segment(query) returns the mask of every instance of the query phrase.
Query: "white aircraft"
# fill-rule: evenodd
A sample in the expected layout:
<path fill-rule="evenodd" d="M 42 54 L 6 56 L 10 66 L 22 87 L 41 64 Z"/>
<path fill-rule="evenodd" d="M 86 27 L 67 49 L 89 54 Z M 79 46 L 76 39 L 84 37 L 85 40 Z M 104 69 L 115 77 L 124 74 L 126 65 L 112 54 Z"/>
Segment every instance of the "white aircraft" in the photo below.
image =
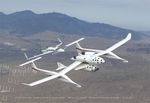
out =
<path fill-rule="evenodd" d="M 128 61 L 120 57 L 112 52 L 112 51 L 116 49 L 131 39 L 131 33 L 129 33 L 126 38 L 115 44 L 109 48 L 105 50 L 98 50 L 90 49 L 82 48 L 79 43 L 76 43 L 76 47 L 78 54 L 78 56 L 74 56 L 74 57 L 70 59 L 75 60 L 75 62 L 80 62 L 78 66 L 75 68 L 73 69 L 78 70 L 79 70 L 83 69 L 89 71 L 95 71 L 99 70 L 98 65 L 99 64 L 101 64 L 105 62 L 106 61 L 102 58 L 103 56 L 109 58 L 114 59 L 118 59 L 123 61 L 124 62 L 128 62 Z M 62 68 L 58 68 L 57 70 L 60 70 L 66 67 L 62 66 Z"/>
<path fill-rule="evenodd" d="M 48 81 L 51 80 L 58 78 L 59 80 L 69 83 L 74 84 L 78 87 L 80 87 L 82 86 L 78 84 L 69 78 L 66 74 L 67 73 L 73 69 L 78 65 L 81 63 L 79 62 L 75 62 L 70 65 L 67 67 L 63 68 L 63 70 L 58 72 L 51 71 L 38 68 L 35 64 L 34 61 L 36 61 L 40 59 L 41 59 L 41 57 L 37 57 L 39 58 L 36 58 L 25 63 L 19 66 L 23 66 L 27 64 L 32 63 L 32 69 L 46 74 L 47 75 L 49 76 L 45 78 L 34 82 L 29 84 L 25 83 L 21 83 L 28 86 L 34 86 Z M 58 63 L 57 62 L 58 66 L 58 69 L 60 69 L 64 66 L 62 64 Z"/>
<path fill-rule="evenodd" d="M 41 69 L 37 68 L 34 62 L 35 61 L 41 58 L 41 57 L 35 59 L 27 62 L 19 66 L 27 65 L 26 64 L 32 63 L 32 66 L 34 70 L 40 71 L 46 73 L 44 74 L 52 75 L 50 76 L 45 78 L 29 84 L 23 83 L 24 85 L 33 86 L 46 82 L 53 79 L 58 78 L 66 82 L 68 82 L 74 84 L 78 87 L 80 87 L 82 86 L 78 84 L 73 81 L 67 76 L 66 77 L 66 73 L 67 73 L 72 70 L 75 69 L 73 70 L 78 70 L 82 69 L 90 71 L 94 71 L 98 70 L 98 65 L 103 63 L 106 61 L 100 56 L 106 55 L 107 57 L 107 54 L 109 58 L 113 58 L 123 60 L 125 62 L 127 62 L 128 61 L 118 56 L 112 52 L 114 50 L 122 45 L 131 39 L 131 33 L 129 33 L 126 38 L 115 44 L 111 47 L 105 50 L 99 50 L 87 49 L 83 48 L 78 44 L 80 43 L 75 43 L 77 44 L 78 56 L 74 56 L 72 59 L 76 61 L 67 67 L 61 63 L 56 63 L 58 64 L 58 68 L 55 70 L 59 70 L 59 72 L 55 72 Z"/>
<path fill-rule="evenodd" d="M 28 59 L 26 60 L 30 60 L 44 55 L 52 53 L 53 54 L 60 53 L 61 52 L 65 52 L 65 49 L 70 46 L 84 39 L 85 38 L 81 38 L 73 42 L 66 45 L 65 44 L 65 48 L 60 48 L 60 47 L 63 43 L 58 37 L 58 40 L 60 43 L 54 47 L 49 47 L 43 50 L 41 50 L 42 53 L 34 56 L 32 57 L 27 57 L 27 55 L 25 54 Z"/>
<path fill-rule="evenodd" d="M 61 48 L 59 48 L 63 43 L 58 37 L 58 40 L 60 43 L 54 47 L 49 47 L 43 50 L 40 51 L 43 53 L 50 51 L 51 51 L 64 52 L 65 50 Z"/>

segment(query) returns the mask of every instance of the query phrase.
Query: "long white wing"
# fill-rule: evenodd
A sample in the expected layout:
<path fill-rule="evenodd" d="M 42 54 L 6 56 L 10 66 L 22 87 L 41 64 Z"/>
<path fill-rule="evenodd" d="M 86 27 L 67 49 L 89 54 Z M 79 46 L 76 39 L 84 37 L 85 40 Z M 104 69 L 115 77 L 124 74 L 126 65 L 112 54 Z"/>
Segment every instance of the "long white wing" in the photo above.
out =
<path fill-rule="evenodd" d="M 122 45 L 131 39 L 131 33 L 129 33 L 126 38 L 115 44 L 109 48 L 105 50 L 101 50 L 89 49 L 80 47 L 76 47 L 77 50 L 80 50 L 86 52 L 91 52 L 100 53 L 102 55 L 114 50 Z"/>
<path fill-rule="evenodd" d="M 74 84 L 78 87 L 80 87 L 82 86 L 78 84 L 69 78 L 69 77 L 65 75 L 61 76 L 66 80 L 66 82 Z"/>
<path fill-rule="evenodd" d="M 41 69 L 36 66 L 34 62 L 42 58 L 43 57 L 39 57 L 37 58 L 36 58 L 32 60 L 31 60 L 19 65 L 19 66 L 23 66 L 31 63 L 32 65 L 32 69 L 36 70 L 37 71 L 41 72 L 48 75 L 54 75 L 59 73 L 57 73 L 52 71 Z"/>
<path fill-rule="evenodd" d="M 53 51 L 47 51 L 42 53 L 29 58 L 27 59 L 29 60 L 42 56 L 48 54 L 53 53 Z"/>
<path fill-rule="evenodd" d="M 124 44 L 131 39 L 131 33 L 129 33 L 126 38 L 115 44 L 109 48 L 104 51 L 100 53 L 98 53 L 94 56 L 100 56 L 108 53 L 114 50 Z"/>
<path fill-rule="evenodd" d="M 114 50 L 124 44 L 131 39 L 131 33 L 129 33 L 126 38 L 115 44 L 109 48 L 105 50 L 105 51 L 109 52 Z"/>
<path fill-rule="evenodd" d="M 54 75 L 47 77 L 43 79 L 39 80 L 29 84 L 23 83 L 22 84 L 29 86 L 34 86 L 48 81 L 59 77 L 59 75 Z"/>
<path fill-rule="evenodd" d="M 76 61 L 70 65 L 58 73 L 62 74 L 61 75 L 65 74 L 74 69 L 81 64 L 83 63 L 79 61 Z"/>
<path fill-rule="evenodd" d="M 66 48 L 74 44 L 79 42 L 80 41 L 85 39 L 86 38 L 81 38 L 77 40 L 66 45 L 65 48 Z"/>
<path fill-rule="evenodd" d="M 58 73 L 56 74 L 45 78 L 34 82 L 29 84 L 23 83 L 22 84 L 29 86 L 33 86 L 46 82 L 56 78 L 61 77 L 67 80 L 68 82 L 78 85 L 79 88 L 81 86 L 76 83 L 72 81 L 70 80 L 72 79 L 68 79 L 65 75 L 67 73 L 82 63 L 82 62 L 75 61 L 75 62 L 70 65 Z"/>

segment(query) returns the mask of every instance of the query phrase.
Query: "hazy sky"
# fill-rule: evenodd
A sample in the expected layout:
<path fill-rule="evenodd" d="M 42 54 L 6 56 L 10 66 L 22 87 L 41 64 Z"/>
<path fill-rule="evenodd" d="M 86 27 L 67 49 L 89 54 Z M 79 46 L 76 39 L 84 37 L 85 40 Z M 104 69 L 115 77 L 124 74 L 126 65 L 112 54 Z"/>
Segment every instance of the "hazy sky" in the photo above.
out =
<path fill-rule="evenodd" d="M 135 30 L 146 30 L 150 31 L 150 0 L 0 0 L 0 11 L 8 14 L 13 12 L 25 10 L 31 10 L 37 13 L 57 12 L 59 12 L 67 14 L 78 18 L 84 20 L 92 22 L 97 22 L 110 24 L 121 27 L 128 28 Z"/>

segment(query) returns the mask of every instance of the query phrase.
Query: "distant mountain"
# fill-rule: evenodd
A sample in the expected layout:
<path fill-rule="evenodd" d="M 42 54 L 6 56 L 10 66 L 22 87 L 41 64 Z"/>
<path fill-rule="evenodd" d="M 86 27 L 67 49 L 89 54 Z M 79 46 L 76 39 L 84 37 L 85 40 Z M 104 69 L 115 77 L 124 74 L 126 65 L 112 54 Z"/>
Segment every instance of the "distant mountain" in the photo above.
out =
<path fill-rule="evenodd" d="M 141 32 L 149 36 L 150 36 L 150 31 L 139 31 Z"/>
<path fill-rule="evenodd" d="M 130 30 L 117 27 L 108 24 L 100 23 L 92 23 L 77 19 L 78 18 L 68 16 L 64 14 L 53 12 L 54 13 L 36 14 L 31 11 L 27 10 L 25 11 L 23 11 L 10 14 L 7 15 L 3 13 L 0 13 L 0 30 L 3 31 L 8 31 L 12 34 L 22 35 L 24 36 L 33 34 L 48 31 L 52 31 L 67 34 L 77 34 L 81 35 L 98 36 L 109 38 L 121 38 L 129 32 L 133 33 L 134 35 L 134 39 L 140 39 L 141 37 L 141 33 Z"/>

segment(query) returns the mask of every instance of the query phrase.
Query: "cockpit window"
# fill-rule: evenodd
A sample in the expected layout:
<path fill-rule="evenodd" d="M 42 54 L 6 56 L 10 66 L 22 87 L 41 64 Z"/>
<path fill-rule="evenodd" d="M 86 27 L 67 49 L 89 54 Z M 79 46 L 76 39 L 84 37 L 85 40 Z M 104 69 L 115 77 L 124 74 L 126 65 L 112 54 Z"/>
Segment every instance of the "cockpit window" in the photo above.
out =
<path fill-rule="evenodd" d="M 85 55 L 85 52 L 80 53 L 83 55 Z"/>

